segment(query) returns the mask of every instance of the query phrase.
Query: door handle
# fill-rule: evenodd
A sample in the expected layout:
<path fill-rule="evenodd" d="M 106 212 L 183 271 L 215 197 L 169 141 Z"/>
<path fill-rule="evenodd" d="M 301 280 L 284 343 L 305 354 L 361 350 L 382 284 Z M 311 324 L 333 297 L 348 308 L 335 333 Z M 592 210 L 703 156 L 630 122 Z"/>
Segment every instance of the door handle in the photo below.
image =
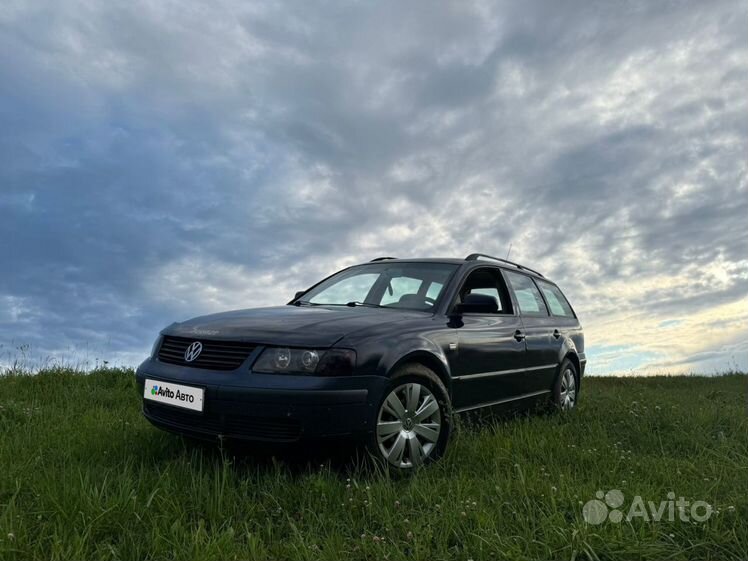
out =
<path fill-rule="evenodd" d="M 525 340 L 526 337 L 524 333 L 520 330 L 516 330 L 514 334 L 514 337 L 517 342 L 521 342 L 521 341 Z"/>
<path fill-rule="evenodd" d="M 553 332 L 553 337 L 556 339 L 560 338 L 561 334 L 559 330 L 557 329 L 556 328 Z"/>

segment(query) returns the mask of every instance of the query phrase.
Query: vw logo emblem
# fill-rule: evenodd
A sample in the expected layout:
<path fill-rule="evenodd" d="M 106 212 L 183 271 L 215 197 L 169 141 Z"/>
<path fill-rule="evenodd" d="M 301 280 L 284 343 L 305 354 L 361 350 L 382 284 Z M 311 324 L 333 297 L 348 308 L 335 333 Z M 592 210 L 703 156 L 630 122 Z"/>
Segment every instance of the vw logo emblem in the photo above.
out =
<path fill-rule="evenodd" d="M 184 358 L 186 362 L 192 362 L 198 358 L 202 351 L 203 347 L 202 343 L 198 341 L 195 341 L 188 346 L 184 354 Z"/>

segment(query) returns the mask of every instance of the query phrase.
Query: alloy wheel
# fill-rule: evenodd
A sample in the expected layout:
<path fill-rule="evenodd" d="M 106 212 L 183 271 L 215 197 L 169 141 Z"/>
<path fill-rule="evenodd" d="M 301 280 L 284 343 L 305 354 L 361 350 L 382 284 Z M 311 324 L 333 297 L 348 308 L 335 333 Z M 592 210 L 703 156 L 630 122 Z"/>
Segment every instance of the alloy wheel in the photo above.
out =
<path fill-rule="evenodd" d="M 434 394 L 424 385 L 417 383 L 406 383 L 395 388 L 386 397 L 380 408 L 377 421 L 376 436 L 380 451 L 390 464 L 399 468 L 411 468 L 423 464 L 436 447 L 442 427 L 441 408 Z"/>

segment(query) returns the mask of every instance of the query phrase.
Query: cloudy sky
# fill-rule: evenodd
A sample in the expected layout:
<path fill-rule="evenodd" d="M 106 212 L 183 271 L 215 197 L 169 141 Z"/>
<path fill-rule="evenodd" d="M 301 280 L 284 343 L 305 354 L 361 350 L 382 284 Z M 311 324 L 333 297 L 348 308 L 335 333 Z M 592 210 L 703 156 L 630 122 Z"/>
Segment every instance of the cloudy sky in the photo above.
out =
<path fill-rule="evenodd" d="M 748 366 L 748 7 L 746 1 L 457 2 L 146 2 L 3 0 L 0 13 L 0 363 L 23 356 L 138 364 L 163 325 L 206 312 L 283 303 L 296 291 L 340 267 L 380 256 L 463 256 L 474 251 L 505 255 L 511 242 L 513 258 L 545 272 L 566 290 L 586 328 L 591 373 L 711 371 Z"/>

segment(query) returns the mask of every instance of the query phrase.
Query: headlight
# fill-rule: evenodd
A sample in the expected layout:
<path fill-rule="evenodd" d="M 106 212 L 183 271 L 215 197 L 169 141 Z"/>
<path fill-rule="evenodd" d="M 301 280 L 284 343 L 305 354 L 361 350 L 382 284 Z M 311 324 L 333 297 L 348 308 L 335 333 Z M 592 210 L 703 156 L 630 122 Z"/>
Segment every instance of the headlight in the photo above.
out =
<path fill-rule="evenodd" d="M 163 339 L 163 335 L 159 334 L 152 347 L 150 356 L 152 358 L 156 357 Z"/>
<path fill-rule="evenodd" d="M 281 373 L 327 375 L 351 375 L 355 366 L 356 354 L 354 350 L 344 349 L 316 350 L 312 349 L 296 349 L 267 347 L 253 365 L 252 370 L 259 373 Z"/>

